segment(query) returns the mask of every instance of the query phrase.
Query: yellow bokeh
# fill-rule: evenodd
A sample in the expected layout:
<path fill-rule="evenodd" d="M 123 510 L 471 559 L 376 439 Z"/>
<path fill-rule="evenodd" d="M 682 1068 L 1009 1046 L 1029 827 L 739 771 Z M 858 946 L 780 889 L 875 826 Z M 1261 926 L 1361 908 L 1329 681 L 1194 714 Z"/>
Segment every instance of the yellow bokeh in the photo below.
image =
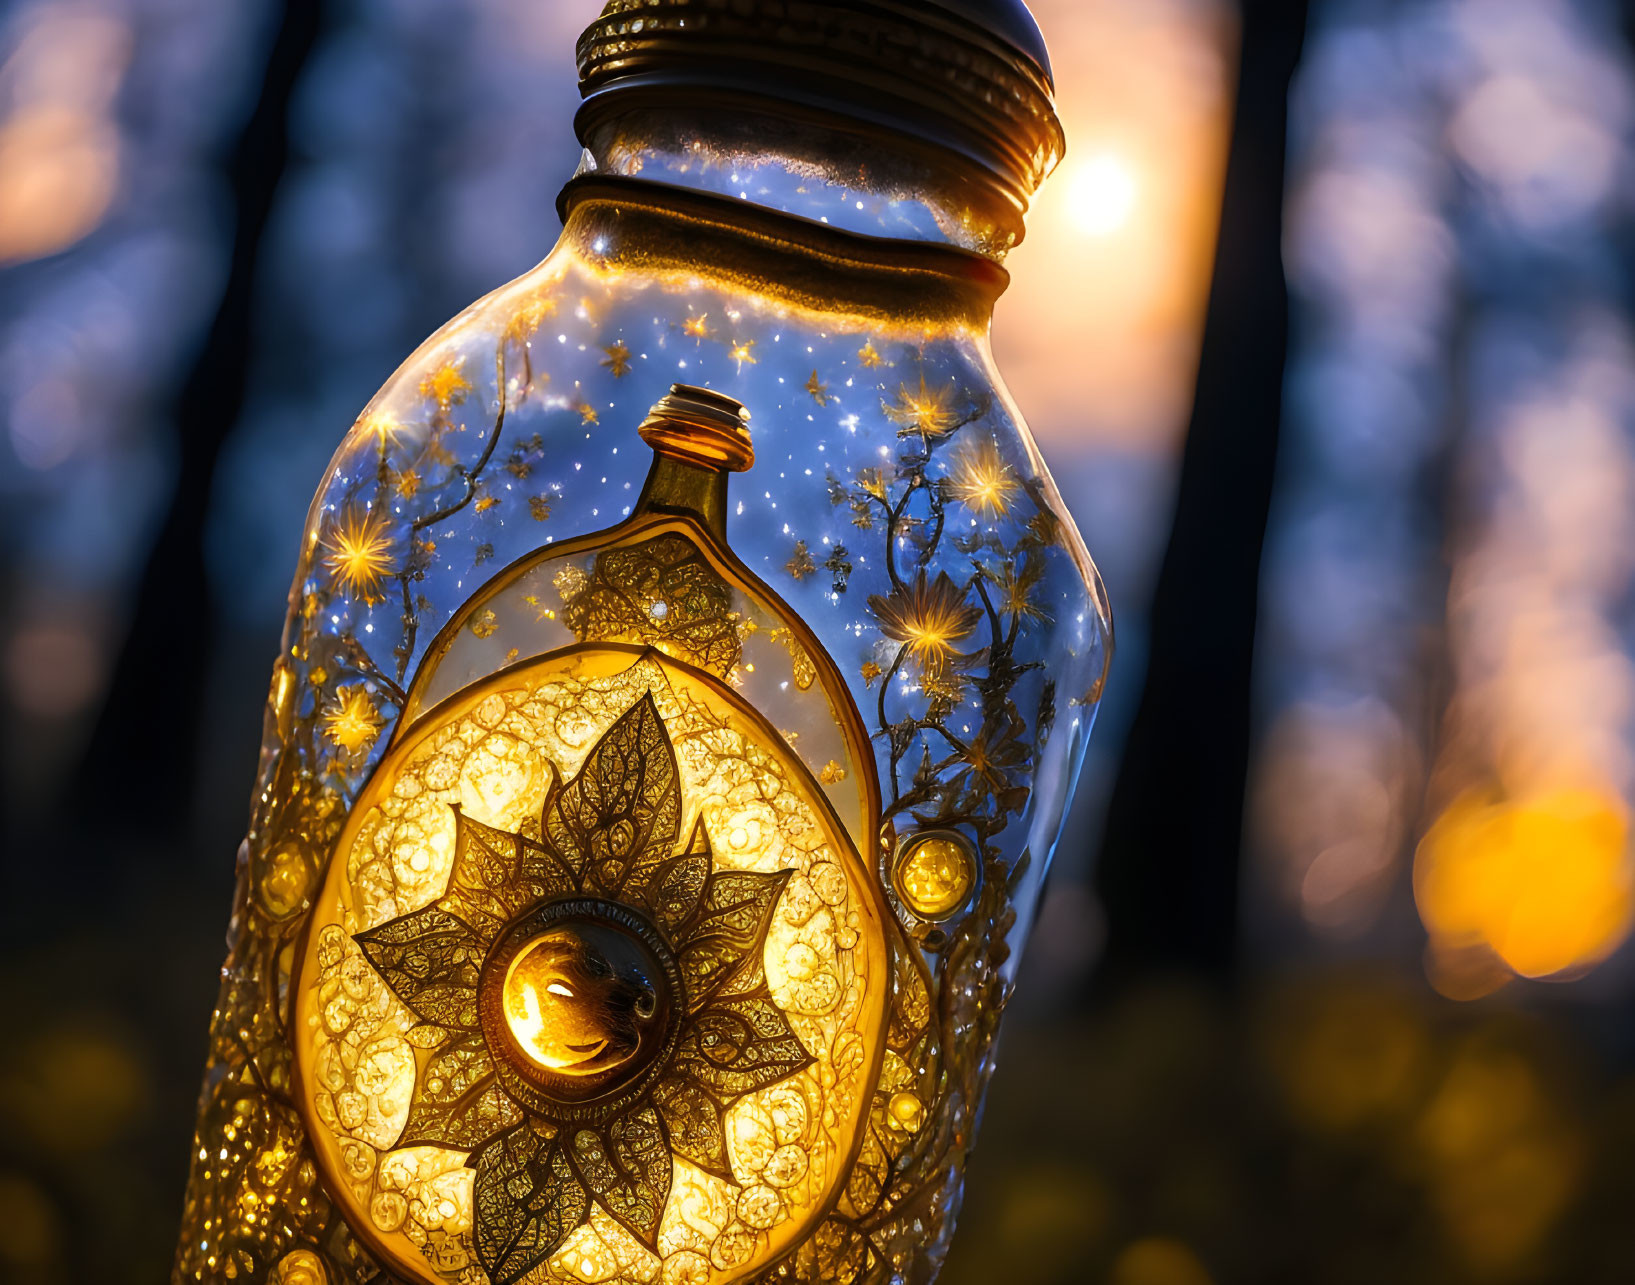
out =
<path fill-rule="evenodd" d="M 1134 1242 L 1123 1250 L 1113 1264 L 1110 1276 L 1111 1285 L 1212 1285 L 1212 1277 L 1193 1251 L 1179 1241 L 1165 1237 L 1151 1237 Z"/>
<path fill-rule="evenodd" d="M 1553 789 L 1507 798 L 1476 790 L 1465 791 L 1444 809 L 1421 843 L 1416 859 L 1415 888 L 1420 914 L 1433 939 L 1452 945 L 1485 945 L 1519 975 L 1537 978 L 1592 965 L 1622 943 L 1631 925 L 1631 881 L 1628 857 L 1628 813 L 1622 801 L 1608 791 L 1578 787 Z"/>

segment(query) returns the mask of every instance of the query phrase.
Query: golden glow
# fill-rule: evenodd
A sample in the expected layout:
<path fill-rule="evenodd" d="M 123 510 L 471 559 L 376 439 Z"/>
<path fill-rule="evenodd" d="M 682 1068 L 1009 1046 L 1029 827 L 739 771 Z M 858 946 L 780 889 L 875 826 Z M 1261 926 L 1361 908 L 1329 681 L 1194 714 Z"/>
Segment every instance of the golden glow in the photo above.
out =
<path fill-rule="evenodd" d="M 464 376 L 461 369 L 465 361 L 463 357 L 452 361 L 446 361 L 433 368 L 420 382 L 419 389 L 421 396 L 436 402 L 440 414 L 447 414 L 451 407 L 464 401 L 473 386 Z"/>
<path fill-rule="evenodd" d="M 952 495 L 968 508 L 991 517 L 1007 516 L 1019 485 L 1011 469 L 1002 459 L 992 437 L 982 437 L 975 446 L 967 448 L 956 457 L 948 480 Z"/>
<path fill-rule="evenodd" d="M 625 950 L 614 952 L 599 948 L 623 934 L 606 929 L 577 932 L 571 925 L 546 932 L 529 943 L 509 964 L 503 985 L 503 1012 L 508 1030 L 525 1056 L 541 1068 L 571 1076 L 601 1075 L 632 1063 L 661 1031 L 653 1029 L 663 1015 L 650 983 L 662 977 L 648 953 L 632 949 L 632 939 L 625 938 Z M 641 989 L 641 1008 L 621 1021 L 617 995 Z M 627 967 L 638 953 L 642 967 Z"/>
<path fill-rule="evenodd" d="M 320 1167 L 350 1221 L 370 1229 L 385 1263 L 400 1278 L 436 1285 L 444 1279 L 421 1250 L 432 1239 L 474 1263 L 475 1177 L 467 1149 L 449 1145 L 399 1145 L 418 1086 L 439 1095 L 415 1042 L 425 1025 L 366 962 L 354 935 L 458 893 L 452 885 L 462 816 L 510 835 L 537 825 L 547 802 L 583 771 L 587 749 L 649 692 L 676 750 L 682 835 L 702 824 L 714 871 L 788 875 L 763 941 L 764 1002 L 787 1014 L 790 1028 L 816 1061 L 792 1074 L 768 1076 L 722 1112 L 726 1167 L 707 1173 L 677 1152 L 653 1241 L 645 1243 L 605 1211 L 589 1215 L 547 1259 L 539 1278 L 626 1282 L 722 1278 L 696 1265 L 733 1254 L 733 1278 L 752 1276 L 780 1259 L 822 1219 L 851 1170 L 849 1158 L 877 1103 L 890 979 L 883 914 L 874 882 L 794 755 L 729 688 L 649 651 L 572 649 L 502 673 L 467 690 L 397 742 L 354 805 L 327 869 L 294 985 L 296 1056 Z M 517 967 L 502 974 L 502 1028 L 523 1047 L 538 1075 L 569 1075 L 594 1084 L 613 1049 L 604 1012 L 582 1005 L 581 981 L 547 951 L 525 947 Z M 917 1115 L 906 1096 L 889 1116 L 895 1137 L 906 1137 Z M 754 1238 L 735 1238 L 729 1228 L 737 1210 L 754 1218 Z M 451 1041 L 430 1054 L 460 1066 Z M 830 922 L 855 926 L 851 935 L 813 927 Z"/>
<path fill-rule="evenodd" d="M 362 422 L 362 428 L 375 437 L 379 446 L 384 448 L 396 442 L 406 433 L 406 428 L 397 417 L 389 412 L 382 411 L 369 414 Z"/>
<path fill-rule="evenodd" d="M 557 302 L 551 295 L 542 292 L 520 306 L 508 322 L 505 332 L 505 337 L 515 342 L 523 342 L 531 337 L 543 322 L 557 312 Z"/>
<path fill-rule="evenodd" d="M 565 1056 L 555 1051 L 557 1041 L 544 1039 L 546 1025 L 538 990 L 531 982 L 519 981 L 513 976 L 506 982 L 506 1020 L 512 1034 L 528 1055 L 544 1067 L 555 1069 L 570 1068 L 599 1054 L 606 1045 L 606 1038 L 601 1038 Z M 572 992 L 553 982 L 551 990 L 572 998 Z"/>
<path fill-rule="evenodd" d="M 630 371 L 631 351 L 623 341 L 616 341 L 613 345 L 604 347 L 605 357 L 600 363 L 616 378 L 622 377 Z"/>
<path fill-rule="evenodd" d="M 959 908 L 968 898 L 975 879 L 975 861 L 968 843 L 950 831 L 918 836 L 910 840 L 899 858 L 895 879 L 897 891 L 907 905 L 917 914 L 928 919 L 940 918 Z"/>
<path fill-rule="evenodd" d="M 1581 787 L 1543 791 L 1516 798 L 1497 798 L 1472 789 L 1457 797 L 1440 815 L 1423 840 L 1416 855 L 1415 892 L 1421 916 L 1433 939 L 1449 946 L 1484 945 L 1521 976 L 1540 977 L 1594 964 L 1615 949 L 1629 933 L 1632 904 L 1628 812 L 1619 798 L 1610 792 Z"/>
<path fill-rule="evenodd" d="M 1116 153 L 1102 152 L 1078 162 L 1069 161 L 1070 171 L 1065 178 L 1074 221 L 1081 232 L 1091 237 L 1103 237 L 1117 232 L 1128 223 L 1137 203 L 1138 188 L 1135 176 L 1128 162 Z"/>
<path fill-rule="evenodd" d="M 920 1098 L 909 1092 L 899 1092 L 891 1098 L 888 1109 L 892 1124 L 906 1132 L 917 1132 L 923 1123 L 924 1113 L 924 1105 Z"/>
<path fill-rule="evenodd" d="M 943 571 L 930 583 L 922 570 L 915 582 L 895 590 L 887 597 L 872 595 L 868 601 L 886 637 L 905 644 L 910 655 L 928 676 L 941 676 L 956 653 L 955 644 L 969 635 L 982 615 L 982 609 L 968 603 L 963 591 Z"/>
<path fill-rule="evenodd" d="M 952 382 L 941 388 L 929 388 L 922 372 L 916 389 L 905 383 L 900 385 L 895 401 L 891 403 L 883 403 L 885 414 L 902 430 L 918 433 L 926 437 L 938 437 L 948 432 L 956 423 L 957 417 L 952 408 L 954 386 Z"/>
<path fill-rule="evenodd" d="M 682 330 L 687 336 L 702 340 L 709 337 L 709 330 L 707 322 L 707 314 L 702 313 L 690 317 L 683 323 Z"/>
<path fill-rule="evenodd" d="M 741 340 L 735 342 L 729 347 L 728 357 L 735 362 L 740 371 L 745 364 L 757 364 L 757 360 L 753 354 L 756 340 Z"/>
<path fill-rule="evenodd" d="M 370 746 L 378 736 L 385 722 L 377 707 L 373 698 L 362 684 L 341 687 L 334 700 L 325 707 L 323 718 L 324 733 L 330 741 L 349 753 L 355 753 Z"/>
<path fill-rule="evenodd" d="M 275 917 L 285 918 L 302 908 L 310 891 L 313 871 L 301 846 L 291 840 L 276 847 L 269 855 L 260 886 L 263 899 L 268 909 Z"/>
<path fill-rule="evenodd" d="M 349 510 L 333 526 L 323 544 L 326 551 L 324 563 L 333 580 L 353 596 L 371 604 L 380 600 L 383 580 L 393 569 L 392 540 L 384 518 L 374 512 Z"/>
<path fill-rule="evenodd" d="M 285 1255 L 276 1265 L 272 1278 L 272 1285 L 328 1285 L 329 1277 L 322 1259 L 314 1252 L 304 1249 L 296 1249 Z"/>
<path fill-rule="evenodd" d="M 859 349 L 857 355 L 861 364 L 865 368 L 874 368 L 883 364 L 883 359 L 873 344 L 871 339 Z"/>
<path fill-rule="evenodd" d="M 1134 1242 L 1121 1251 L 1113 1263 L 1108 1279 L 1109 1285 L 1215 1285 L 1213 1279 L 1196 1254 L 1180 1241 L 1166 1237 L 1149 1237 Z"/>

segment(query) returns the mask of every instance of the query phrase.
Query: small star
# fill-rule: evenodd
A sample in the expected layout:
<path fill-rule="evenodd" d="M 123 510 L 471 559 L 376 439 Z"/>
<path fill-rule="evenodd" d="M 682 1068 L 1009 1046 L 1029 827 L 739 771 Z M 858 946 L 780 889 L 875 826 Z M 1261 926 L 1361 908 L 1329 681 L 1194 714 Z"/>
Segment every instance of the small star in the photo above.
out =
<path fill-rule="evenodd" d="M 818 372 L 815 368 L 805 386 L 805 390 L 811 395 L 816 404 L 820 407 L 826 406 L 831 399 L 828 394 L 826 385 L 819 380 Z"/>
<path fill-rule="evenodd" d="M 450 362 L 445 362 L 423 377 L 418 389 L 422 396 L 436 401 L 440 414 L 447 414 L 451 406 L 463 402 L 473 386 L 460 371 L 464 361 L 463 357 Z"/>
<path fill-rule="evenodd" d="M 323 716 L 324 734 L 335 744 L 351 755 L 371 745 L 378 736 L 385 721 L 367 690 L 361 685 L 349 685 L 340 689 L 335 700 L 325 707 Z"/>
<path fill-rule="evenodd" d="M 708 337 L 709 333 L 707 325 L 707 314 L 702 313 L 691 317 L 684 322 L 682 327 L 685 335 L 701 340 Z"/>
<path fill-rule="evenodd" d="M 757 364 L 757 360 L 752 353 L 755 345 L 755 340 L 742 340 L 734 343 L 729 350 L 728 356 L 736 362 L 740 371 L 744 364 Z"/>
<path fill-rule="evenodd" d="M 381 600 L 382 580 L 395 569 L 391 535 L 385 519 L 377 513 L 349 510 L 333 523 L 323 545 L 325 551 L 324 564 L 335 584 L 368 605 Z"/>
<path fill-rule="evenodd" d="M 576 408 L 581 416 L 583 422 L 587 424 L 597 424 L 599 418 L 597 410 L 587 402 L 582 401 Z"/>
<path fill-rule="evenodd" d="M 883 359 L 870 339 L 858 350 L 857 355 L 862 365 L 866 368 L 874 368 L 883 364 Z"/>
<path fill-rule="evenodd" d="M 599 364 L 609 369 L 615 378 L 623 377 L 630 370 L 630 349 L 621 341 L 616 341 L 613 345 L 603 348 L 607 356 Z"/>
<path fill-rule="evenodd" d="M 797 540 L 793 553 L 786 564 L 785 570 L 797 581 L 802 581 L 815 572 L 816 565 L 804 540 Z"/>

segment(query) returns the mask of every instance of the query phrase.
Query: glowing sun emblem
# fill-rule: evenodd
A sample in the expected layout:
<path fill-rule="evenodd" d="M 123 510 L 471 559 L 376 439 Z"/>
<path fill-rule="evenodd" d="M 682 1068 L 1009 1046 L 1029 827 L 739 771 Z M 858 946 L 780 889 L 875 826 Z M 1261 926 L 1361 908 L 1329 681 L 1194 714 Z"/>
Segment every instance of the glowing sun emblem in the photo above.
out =
<path fill-rule="evenodd" d="M 653 1052 L 668 1013 L 663 973 L 653 951 L 637 937 L 606 924 L 592 920 L 554 928 L 529 941 L 508 967 L 504 983 L 504 1017 L 520 1053 L 542 1069 L 575 1077 L 619 1070 Z"/>

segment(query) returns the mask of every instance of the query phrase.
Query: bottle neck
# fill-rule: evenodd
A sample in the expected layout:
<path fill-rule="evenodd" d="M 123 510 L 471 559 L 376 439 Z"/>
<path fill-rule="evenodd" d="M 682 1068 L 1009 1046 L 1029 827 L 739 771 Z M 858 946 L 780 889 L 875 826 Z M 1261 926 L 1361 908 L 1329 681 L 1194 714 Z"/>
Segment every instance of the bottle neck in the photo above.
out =
<path fill-rule="evenodd" d="M 696 519 L 722 543 L 726 543 L 728 476 L 725 472 L 703 468 L 695 462 L 664 453 L 657 453 L 634 510 L 635 514 L 661 513 L 690 516 Z"/>
<path fill-rule="evenodd" d="M 579 173 L 640 179 L 716 195 L 865 236 L 954 247 L 1000 261 L 1021 235 L 1021 211 L 975 168 L 951 154 L 881 130 L 806 117 L 796 110 L 770 115 L 763 110 L 690 106 L 684 111 L 636 108 L 590 126 Z"/>

